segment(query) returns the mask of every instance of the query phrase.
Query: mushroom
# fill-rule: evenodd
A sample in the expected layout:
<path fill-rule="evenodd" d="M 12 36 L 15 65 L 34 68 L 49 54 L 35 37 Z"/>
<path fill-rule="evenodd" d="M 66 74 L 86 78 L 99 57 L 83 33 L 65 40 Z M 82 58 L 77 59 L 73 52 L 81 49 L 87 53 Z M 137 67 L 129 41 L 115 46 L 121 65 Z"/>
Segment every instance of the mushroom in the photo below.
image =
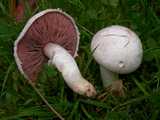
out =
<path fill-rule="evenodd" d="M 61 11 L 60 9 L 47 9 L 33 16 L 27 23 L 24 28 L 15 42 L 14 50 L 14 54 L 16 62 L 20 71 L 25 77 L 27 79 L 33 82 L 33 84 L 36 80 L 38 75 L 42 68 L 43 64 L 47 62 L 47 60 L 50 65 L 53 65 L 61 72 L 64 79 L 68 86 L 75 92 L 81 95 L 85 95 L 89 97 L 95 96 L 96 92 L 95 89 L 92 84 L 87 81 L 87 80 L 83 78 L 73 57 L 76 57 L 79 44 L 79 32 L 77 27 L 72 17 L 66 13 Z"/>
<path fill-rule="evenodd" d="M 142 59 L 143 53 L 142 46 L 141 42 L 139 38 L 134 32 L 127 28 L 122 26 L 116 25 L 112 25 L 112 26 L 104 28 L 96 33 L 93 38 L 91 44 L 91 49 L 93 53 L 93 56 L 95 59 L 100 65 L 100 70 L 103 83 L 103 86 L 109 90 L 114 94 L 121 96 L 124 94 L 123 89 L 123 85 L 122 81 L 118 79 L 118 74 L 126 74 L 130 73 L 134 71 L 140 66 Z"/>

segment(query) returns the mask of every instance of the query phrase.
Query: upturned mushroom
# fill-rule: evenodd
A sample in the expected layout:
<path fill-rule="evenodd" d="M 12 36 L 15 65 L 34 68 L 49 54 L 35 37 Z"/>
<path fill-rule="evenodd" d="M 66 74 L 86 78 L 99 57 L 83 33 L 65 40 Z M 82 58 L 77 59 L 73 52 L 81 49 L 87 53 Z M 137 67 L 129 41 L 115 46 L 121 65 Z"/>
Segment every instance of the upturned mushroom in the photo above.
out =
<path fill-rule="evenodd" d="M 27 79 L 33 82 L 35 82 L 40 71 L 41 71 L 43 64 L 49 61 L 49 65 L 50 64 L 54 66 L 61 72 L 64 79 L 68 86 L 75 92 L 81 95 L 85 95 L 89 97 L 95 96 L 96 92 L 95 89 L 92 84 L 87 81 L 87 80 L 83 78 L 73 57 L 76 57 L 79 44 L 79 32 L 74 20 L 71 16 L 64 12 L 58 9 L 47 9 L 33 16 L 27 23 L 24 28 L 15 42 L 14 50 L 14 54 L 18 67 L 21 72 L 25 77 Z"/>
<path fill-rule="evenodd" d="M 122 81 L 118 79 L 118 74 L 125 74 L 130 73 L 136 70 L 140 65 L 142 60 L 143 52 L 142 46 L 141 42 L 139 38 L 134 32 L 127 28 L 122 26 L 116 25 L 112 25 L 114 26 L 107 27 L 97 32 L 94 36 L 92 40 L 91 47 L 92 53 L 93 51 L 93 56 L 100 66 L 100 70 L 103 83 L 104 87 L 106 88 L 113 93 L 117 95 L 121 96 L 124 94 L 123 89 L 123 85 Z"/>

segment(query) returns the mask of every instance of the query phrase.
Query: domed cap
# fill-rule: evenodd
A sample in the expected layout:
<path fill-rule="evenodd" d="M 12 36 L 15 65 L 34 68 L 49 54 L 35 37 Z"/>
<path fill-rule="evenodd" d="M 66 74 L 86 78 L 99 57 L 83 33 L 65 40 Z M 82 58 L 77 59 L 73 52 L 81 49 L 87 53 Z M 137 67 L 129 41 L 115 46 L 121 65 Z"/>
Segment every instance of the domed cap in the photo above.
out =
<path fill-rule="evenodd" d="M 142 46 L 141 42 L 139 38 L 134 32 L 129 29 L 128 28 L 116 25 L 112 25 L 114 26 L 107 27 L 101 30 L 95 34 L 92 40 L 91 47 L 92 52 L 93 50 L 93 55 L 96 61 L 101 65 L 107 69 L 113 72 L 124 74 L 132 72 L 138 68 L 141 62 L 143 53 Z"/>
<path fill-rule="evenodd" d="M 34 81 L 37 79 L 38 74 L 41 70 L 42 66 L 48 59 L 44 54 L 44 48 L 46 44 L 51 43 L 57 44 L 61 46 L 67 50 L 72 56 L 76 56 L 78 48 L 79 42 L 79 32 L 72 17 L 58 9 L 49 9 L 41 12 L 35 15 L 28 21 L 17 40 L 15 42 L 14 50 L 14 54 L 18 67 L 24 76 L 28 79 Z"/>

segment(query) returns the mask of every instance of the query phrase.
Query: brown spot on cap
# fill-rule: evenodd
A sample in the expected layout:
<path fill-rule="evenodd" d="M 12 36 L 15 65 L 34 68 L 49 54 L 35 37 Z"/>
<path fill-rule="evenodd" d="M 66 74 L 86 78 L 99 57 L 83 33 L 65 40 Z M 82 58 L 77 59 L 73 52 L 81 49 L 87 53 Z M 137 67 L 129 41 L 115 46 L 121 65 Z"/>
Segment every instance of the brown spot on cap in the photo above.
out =
<path fill-rule="evenodd" d="M 58 10 L 50 10 L 44 14 L 40 13 L 38 17 L 36 18 L 32 17 L 29 21 L 20 35 L 21 37 L 18 38 L 15 43 L 15 55 L 17 64 L 21 71 L 26 77 L 26 78 L 31 80 L 34 82 L 37 78 L 38 74 L 41 70 L 43 64 L 48 60 L 44 54 L 43 49 L 47 43 L 53 43 L 58 44 L 65 48 L 73 57 L 76 52 L 79 38 L 79 33 L 75 24 L 71 17 L 63 12 L 62 12 Z M 32 23 L 29 22 L 33 21 L 32 22 Z"/>

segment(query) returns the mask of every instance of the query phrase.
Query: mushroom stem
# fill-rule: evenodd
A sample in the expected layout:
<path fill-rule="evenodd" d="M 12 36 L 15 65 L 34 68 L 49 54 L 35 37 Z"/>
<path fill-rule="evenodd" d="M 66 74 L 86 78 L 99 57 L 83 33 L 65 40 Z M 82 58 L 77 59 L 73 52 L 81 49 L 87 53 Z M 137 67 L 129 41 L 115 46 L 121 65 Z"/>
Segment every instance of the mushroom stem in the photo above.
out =
<path fill-rule="evenodd" d="M 46 56 L 50 59 L 49 62 L 51 64 L 55 66 L 61 72 L 63 77 L 65 81 L 72 90 L 77 93 L 81 95 L 85 95 L 89 97 L 95 96 L 96 94 L 95 87 L 94 89 L 93 85 L 83 78 L 74 59 L 64 48 L 56 44 L 50 43 L 48 43 L 44 48 L 44 52 Z"/>
<path fill-rule="evenodd" d="M 100 66 L 100 70 L 103 83 L 104 88 L 105 88 L 109 91 L 113 93 L 115 95 L 120 96 L 124 96 L 123 85 L 123 84 L 122 80 L 119 80 L 118 75 L 118 74 L 111 71 L 107 69 L 106 69 L 102 66 Z"/>
<path fill-rule="evenodd" d="M 112 84 L 114 82 L 112 81 L 118 80 L 118 74 L 113 72 L 106 69 L 102 66 L 100 66 L 100 70 L 103 83 L 103 86 L 106 88 Z"/>

